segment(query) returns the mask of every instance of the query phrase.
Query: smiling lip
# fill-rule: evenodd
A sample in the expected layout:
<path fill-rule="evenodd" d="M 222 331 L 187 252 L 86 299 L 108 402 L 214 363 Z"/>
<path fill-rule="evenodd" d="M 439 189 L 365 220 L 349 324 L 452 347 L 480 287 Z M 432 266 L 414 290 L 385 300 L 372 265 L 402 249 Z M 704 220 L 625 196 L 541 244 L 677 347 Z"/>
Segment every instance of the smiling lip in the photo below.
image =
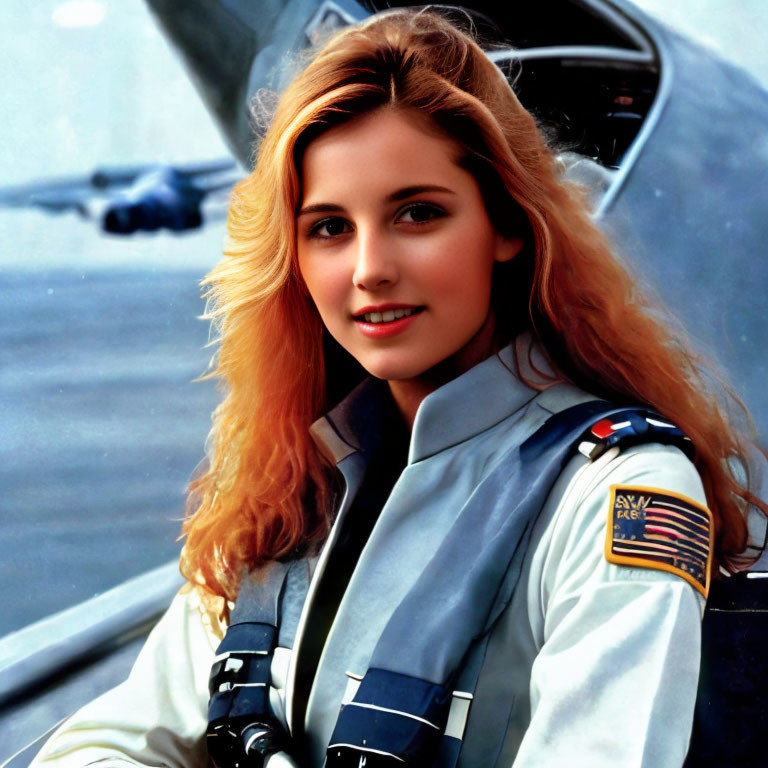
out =
<path fill-rule="evenodd" d="M 424 308 L 416 305 L 396 304 L 390 303 L 374 306 L 365 306 L 354 315 L 355 322 L 363 335 L 369 338 L 376 339 L 386 338 L 401 333 L 414 323 Z M 416 310 L 410 315 L 389 321 L 376 323 L 366 322 L 363 316 L 369 313 L 381 313 L 398 309 L 411 309 Z"/>

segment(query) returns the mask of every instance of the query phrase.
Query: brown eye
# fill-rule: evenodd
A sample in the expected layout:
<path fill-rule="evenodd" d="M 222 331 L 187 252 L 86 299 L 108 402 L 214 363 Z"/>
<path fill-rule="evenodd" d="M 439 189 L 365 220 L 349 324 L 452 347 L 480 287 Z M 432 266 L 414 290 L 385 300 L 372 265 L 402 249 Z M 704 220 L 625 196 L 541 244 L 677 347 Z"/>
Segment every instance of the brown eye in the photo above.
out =
<path fill-rule="evenodd" d="M 403 210 L 400 216 L 400 220 L 409 223 L 421 224 L 426 223 L 434 219 L 443 217 L 447 214 L 442 209 L 432 205 L 420 204 L 414 204 Z"/>
<path fill-rule="evenodd" d="M 310 237 L 327 238 L 333 238 L 352 230 L 344 219 L 336 217 L 319 220 L 310 230 Z"/>

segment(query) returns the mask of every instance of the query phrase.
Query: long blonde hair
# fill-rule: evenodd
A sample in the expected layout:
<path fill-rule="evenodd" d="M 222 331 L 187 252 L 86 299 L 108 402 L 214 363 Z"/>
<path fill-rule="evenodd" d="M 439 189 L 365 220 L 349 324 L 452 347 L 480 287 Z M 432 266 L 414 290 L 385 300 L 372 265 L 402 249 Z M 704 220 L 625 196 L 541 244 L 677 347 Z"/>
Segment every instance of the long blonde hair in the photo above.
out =
<path fill-rule="evenodd" d="M 192 514 L 184 523 L 183 574 L 220 596 L 234 598 L 242 570 L 270 559 L 286 558 L 322 539 L 329 525 L 334 474 L 313 444 L 307 428 L 326 408 L 326 392 L 335 372 L 324 369 L 322 324 L 302 282 L 295 257 L 295 212 L 300 198 L 299 155 L 313 137 L 339 124 L 381 107 L 416 110 L 463 148 L 462 163 L 478 180 L 492 220 L 499 230 L 524 231 L 529 245 L 509 266 L 513 273 L 495 277 L 493 300 L 509 339 L 526 326 L 541 343 L 562 374 L 590 392 L 616 401 L 646 404 L 668 416 L 688 434 L 697 448 L 696 460 L 715 519 L 718 562 L 733 566 L 746 543 L 745 506 L 752 502 L 768 515 L 768 507 L 734 477 L 733 463 L 749 468 L 747 442 L 732 430 L 715 397 L 708 392 L 697 358 L 677 340 L 589 218 L 580 190 L 562 182 L 556 162 L 530 114 L 521 105 L 507 81 L 474 40 L 436 12 L 401 10 L 384 13 L 331 38 L 283 93 L 260 148 L 254 171 L 237 185 L 232 199 L 224 257 L 205 279 L 211 316 L 221 340 L 214 375 L 223 383 L 225 396 L 214 415 L 209 467 L 190 487 Z"/>

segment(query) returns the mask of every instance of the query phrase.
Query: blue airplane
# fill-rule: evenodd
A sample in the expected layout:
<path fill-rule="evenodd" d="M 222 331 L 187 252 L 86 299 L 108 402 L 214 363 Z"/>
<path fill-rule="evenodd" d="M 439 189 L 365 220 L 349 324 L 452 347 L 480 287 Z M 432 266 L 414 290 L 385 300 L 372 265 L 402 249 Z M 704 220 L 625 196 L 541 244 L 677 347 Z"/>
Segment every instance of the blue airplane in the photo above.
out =
<path fill-rule="evenodd" d="M 76 212 L 85 219 L 96 219 L 104 232 L 121 235 L 165 229 L 175 232 L 198 228 L 203 225 L 203 204 L 207 197 L 228 192 L 240 175 L 235 160 L 223 159 L 186 166 L 152 165 L 100 168 L 87 175 L 38 180 L 21 185 L 0 188 L 0 206 L 20 208 L 38 208 L 50 213 Z"/>

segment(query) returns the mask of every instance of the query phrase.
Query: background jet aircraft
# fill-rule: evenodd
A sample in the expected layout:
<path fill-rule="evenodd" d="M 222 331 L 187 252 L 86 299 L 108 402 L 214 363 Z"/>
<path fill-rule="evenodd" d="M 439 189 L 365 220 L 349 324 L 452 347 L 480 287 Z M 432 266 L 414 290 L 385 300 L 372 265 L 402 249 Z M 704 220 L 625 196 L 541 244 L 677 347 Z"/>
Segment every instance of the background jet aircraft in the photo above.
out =
<path fill-rule="evenodd" d="M 0 188 L 0 207 L 34 207 L 53 213 L 75 211 L 83 217 L 96 220 L 105 232 L 122 235 L 165 229 L 176 232 L 202 227 L 204 218 L 202 208 L 205 198 L 229 191 L 239 176 L 236 163 L 231 158 L 181 167 L 166 165 L 100 168 L 88 175 L 64 178 L 43 179 L 18 186 Z"/>

